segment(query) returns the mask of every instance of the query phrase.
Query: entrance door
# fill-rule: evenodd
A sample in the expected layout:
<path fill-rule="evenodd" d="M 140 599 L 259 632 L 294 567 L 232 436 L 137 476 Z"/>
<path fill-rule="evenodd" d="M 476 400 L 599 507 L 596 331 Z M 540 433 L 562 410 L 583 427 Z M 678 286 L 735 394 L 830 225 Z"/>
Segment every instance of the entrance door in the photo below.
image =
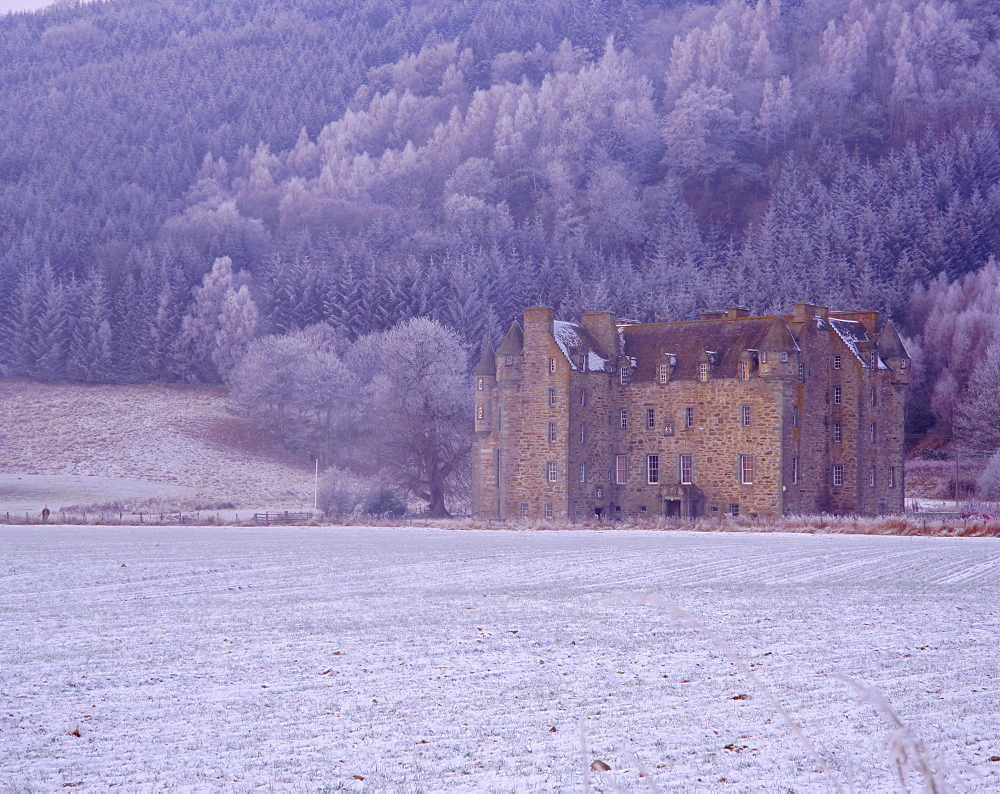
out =
<path fill-rule="evenodd" d="M 678 499 L 668 499 L 664 501 L 664 513 L 665 517 L 681 517 L 681 501 Z"/>

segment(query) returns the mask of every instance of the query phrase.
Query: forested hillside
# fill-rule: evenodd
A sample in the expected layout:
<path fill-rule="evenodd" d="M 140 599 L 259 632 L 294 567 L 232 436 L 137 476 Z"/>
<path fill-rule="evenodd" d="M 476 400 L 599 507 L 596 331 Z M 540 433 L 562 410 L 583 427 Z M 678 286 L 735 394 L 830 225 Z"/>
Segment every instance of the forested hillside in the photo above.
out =
<path fill-rule="evenodd" d="M 800 299 L 889 310 L 928 360 L 937 361 L 926 311 L 907 311 L 911 299 L 944 307 L 1000 247 L 1000 9 L 990 0 L 732 0 L 699 4 L 662 0 L 281 0 L 116 0 L 54 7 L 0 20 L 0 373 L 48 379 L 219 381 L 253 338 L 326 323 L 347 342 L 423 315 L 456 330 L 472 354 L 529 303 L 551 303 L 563 317 L 602 307 L 636 319 L 685 319 L 706 308 L 738 304 L 772 312 Z M 948 421 L 977 361 L 957 367 L 940 360 L 918 384 L 915 403 L 926 422 Z M 977 321 L 994 336 L 990 301 L 976 303 Z M 945 371 L 955 379 L 948 400 L 932 398 Z"/>

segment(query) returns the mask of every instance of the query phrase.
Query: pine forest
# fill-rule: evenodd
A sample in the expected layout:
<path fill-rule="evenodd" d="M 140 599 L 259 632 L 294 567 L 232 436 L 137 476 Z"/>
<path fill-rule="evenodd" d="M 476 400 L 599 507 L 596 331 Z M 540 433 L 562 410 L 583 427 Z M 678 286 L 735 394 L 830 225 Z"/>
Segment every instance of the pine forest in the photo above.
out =
<path fill-rule="evenodd" d="M 530 304 L 549 304 L 565 319 L 595 309 L 642 321 L 690 319 L 702 311 L 739 304 L 759 313 L 785 311 L 796 300 L 886 311 L 904 334 L 915 364 L 909 432 L 955 432 L 965 406 L 1000 375 L 1000 89 L 1000 9 L 993 0 L 733 0 L 700 3 L 653 0 L 115 0 L 107 2 L 59 2 L 45 10 L 0 17 L 0 375 L 47 380 L 238 383 L 248 358 L 282 346 L 331 353 L 341 369 L 372 366 L 357 345 L 417 317 L 434 321 L 457 336 L 464 367 Z"/>

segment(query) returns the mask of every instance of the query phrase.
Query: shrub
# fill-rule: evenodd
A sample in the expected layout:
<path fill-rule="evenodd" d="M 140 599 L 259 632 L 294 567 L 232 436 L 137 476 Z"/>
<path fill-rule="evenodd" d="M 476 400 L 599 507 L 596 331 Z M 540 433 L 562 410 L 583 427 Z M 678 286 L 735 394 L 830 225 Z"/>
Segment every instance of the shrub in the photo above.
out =
<path fill-rule="evenodd" d="M 364 509 L 366 513 L 376 516 L 389 516 L 393 518 L 398 518 L 403 516 L 406 512 L 406 504 L 401 498 L 389 489 L 384 489 L 372 494 L 366 502 Z"/>
<path fill-rule="evenodd" d="M 979 477 L 977 483 L 977 494 L 980 499 L 991 501 L 995 501 L 1000 500 L 1000 450 L 992 455 Z"/>
<path fill-rule="evenodd" d="M 346 517 L 355 512 L 362 503 L 365 488 L 361 481 L 338 469 L 329 469 L 320 479 L 317 495 L 317 506 L 326 515 L 332 517 Z"/>

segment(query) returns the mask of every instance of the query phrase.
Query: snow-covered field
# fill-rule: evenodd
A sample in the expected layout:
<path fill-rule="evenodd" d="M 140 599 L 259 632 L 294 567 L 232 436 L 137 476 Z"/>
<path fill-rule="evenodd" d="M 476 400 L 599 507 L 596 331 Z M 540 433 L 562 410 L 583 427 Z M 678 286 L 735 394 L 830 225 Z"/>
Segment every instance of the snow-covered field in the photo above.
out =
<path fill-rule="evenodd" d="M 639 764 L 666 790 L 829 790 L 831 785 L 766 699 L 709 640 L 656 606 L 610 598 L 649 593 L 680 606 L 714 629 L 774 692 L 826 759 L 841 785 L 869 791 L 897 789 L 884 748 L 890 726 L 835 673 L 878 687 L 955 783 L 986 791 L 1000 786 L 1000 693 L 1000 542 L 994 539 L 615 531 L 463 532 L 430 529 L 34 527 L 0 527 L 0 782 L 4 790 L 192 788 L 203 789 L 533 790 L 582 788 L 581 717 L 591 759 L 610 764 L 607 780 L 591 772 L 591 786 L 640 788 Z"/>
<path fill-rule="evenodd" d="M 233 503 L 239 508 L 300 509 L 313 504 L 313 467 L 283 449 L 269 433 L 235 411 L 224 389 L 213 387 L 187 387 L 156 385 L 56 384 L 0 379 L 0 513 L 37 513 L 45 506 L 56 512 L 65 507 L 121 502 L 133 510 L 144 504 L 147 513 L 159 502 L 170 512 L 215 503 Z"/>

